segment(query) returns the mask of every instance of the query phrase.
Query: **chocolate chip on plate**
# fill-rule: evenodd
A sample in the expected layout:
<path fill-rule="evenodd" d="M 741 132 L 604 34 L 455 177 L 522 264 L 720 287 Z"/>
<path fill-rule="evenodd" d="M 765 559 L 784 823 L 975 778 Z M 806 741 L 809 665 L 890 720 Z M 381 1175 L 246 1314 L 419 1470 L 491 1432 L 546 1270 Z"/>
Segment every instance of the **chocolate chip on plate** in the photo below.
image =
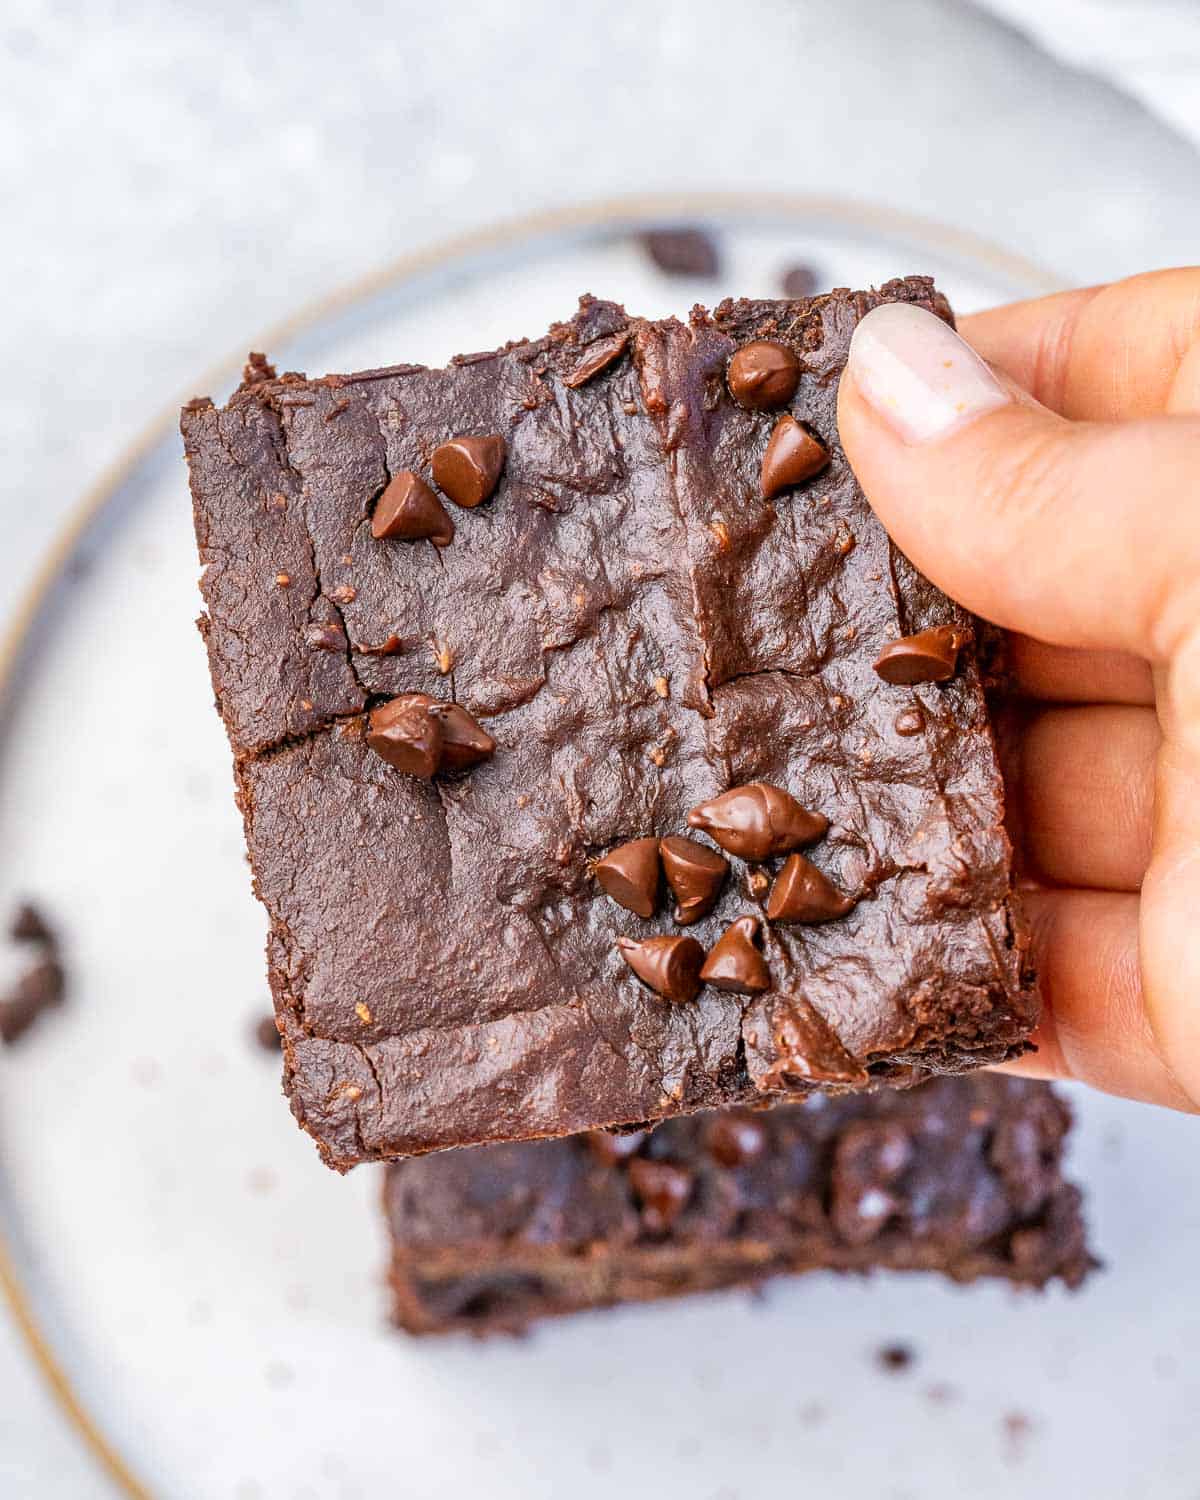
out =
<path fill-rule="evenodd" d="M 728 872 L 728 862 L 720 854 L 695 840 L 680 836 L 671 836 L 660 840 L 660 851 L 667 882 L 675 898 L 674 920 L 680 926 L 690 925 L 707 915 L 715 904 Z"/>
<path fill-rule="evenodd" d="M 661 872 L 658 840 L 651 836 L 623 843 L 594 864 L 593 871 L 598 882 L 606 893 L 621 906 L 643 918 L 652 917 L 658 907 Z"/>
<path fill-rule="evenodd" d="M 401 694 L 369 713 L 366 740 L 368 747 L 397 770 L 430 781 L 442 764 L 443 731 L 441 718 L 429 711 L 435 700 L 424 694 Z"/>
<path fill-rule="evenodd" d="M 790 414 L 783 414 L 777 420 L 763 456 L 761 472 L 761 490 L 764 499 L 772 499 L 788 488 L 799 484 L 824 469 L 829 462 L 829 451 Z"/>
<path fill-rule="evenodd" d="M 899 1373 L 908 1369 L 915 1361 L 915 1352 L 910 1346 L 898 1343 L 883 1346 L 876 1352 L 876 1360 L 880 1367 L 890 1373 Z"/>
<path fill-rule="evenodd" d="M 40 959 L 20 977 L 6 996 L 0 1000 L 0 1042 L 11 1044 L 20 1038 L 45 1010 L 61 1003 L 65 992 L 65 976 L 62 966 L 56 958 L 48 956 Z"/>
<path fill-rule="evenodd" d="M 819 923 L 839 918 L 847 914 L 856 904 L 855 900 L 839 891 L 820 870 L 801 854 L 791 854 L 773 884 L 766 910 L 769 920 L 784 923 Z"/>
<path fill-rule="evenodd" d="M 644 1130 L 621 1132 L 600 1129 L 589 1131 L 586 1137 L 588 1147 L 601 1164 L 609 1167 L 617 1165 L 635 1155 L 649 1133 Z"/>
<path fill-rule="evenodd" d="M 707 232 L 696 227 L 681 226 L 647 231 L 641 237 L 641 244 L 657 268 L 667 275 L 711 278 L 717 275 L 719 268 L 719 258 L 715 242 Z"/>
<path fill-rule="evenodd" d="M 429 711 L 440 723 L 442 735 L 440 770 L 460 770 L 469 768 L 491 757 L 496 747 L 496 741 L 467 710 L 457 703 L 430 700 Z"/>
<path fill-rule="evenodd" d="M 253 1025 L 252 1032 L 254 1039 L 260 1048 L 269 1052 L 277 1053 L 281 1047 L 281 1038 L 274 1014 L 265 1014 Z"/>
<path fill-rule="evenodd" d="M 816 270 L 810 265 L 803 263 L 797 263 L 786 268 L 782 274 L 780 284 L 784 296 L 790 299 L 803 299 L 812 296 L 816 290 L 819 280 Z"/>
<path fill-rule="evenodd" d="M 639 941 L 623 937 L 617 938 L 617 947 L 624 961 L 646 985 L 667 1000 L 679 1003 L 692 1001 L 699 991 L 701 984 L 699 975 L 705 956 L 703 947 L 693 938 L 685 936 L 659 936 Z"/>
<path fill-rule="evenodd" d="M 669 1229 L 690 1198 L 693 1186 L 693 1175 L 688 1169 L 674 1163 L 654 1160 L 644 1157 L 637 1157 L 631 1160 L 627 1169 L 631 1187 L 641 1206 L 644 1226 L 652 1233 L 662 1233 Z"/>
<path fill-rule="evenodd" d="M 949 680 L 955 673 L 959 651 L 966 642 L 964 633 L 954 626 L 942 625 L 900 638 L 885 646 L 874 663 L 874 671 L 890 685 L 904 686 Z"/>
<path fill-rule="evenodd" d="M 801 366 L 795 354 L 785 345 L 770 340 L 757 340 L 740 347 L 730 359 L 727 374 L 728 388 L 734 399 L 746 409 L 767 410 L 785 405 L 795 394 L 801 376 Z"/>
<path fill-rule="evenodd" d="M 688 826 L 704 830 L 726 851 L 749 861 L 761 861 L 813 842 L 823 836 L 828 827 L 828 821 L 823 815 L 806 810 L 787 792 L 766 782 L 753 782 L 734 788 L 692 809 L 688 816 Z"/>
<path fill-rule="evenodd" d="M 378 499 L 371 520 L 371 531 L 375 539 L 429 540 L 438 546 L 448 545 L 454 538 L 455 530 L 454 523 L 434 491 L 414 472 L 406 470 L 394 475 Z"/>
<path fill-rule="evenodd" d="M 709 1155 L 722 1166 L 732 1169 L 747 1164 L 761 1156 L 766 1146 L 767 1134 L 765 1126 L 751 1115 L 737 1108 L 716 1113 L 707 1129 L 706 1142 Z"/>
<path fill-rule="evenodd" d="M 505 439 L 498 435 L 459 436 L 439 446 L 431 457 L 434 482 L 455 503 L 464 508 L 475 508 L 489 498 L 495 491 L 506 457 Z"/>
<path fill-rule="evenodd" d="M 10 923 L 9 934 L 13 941 L 19 943 L 38 943 L 53 947 L 57 941 L 55 933 L 37 907 L 27 902 L 18 907 Z"/>
<path fill-rule="evenodd" d="M 710 951 L 700 971 L 701 981 L 723 991 L 745 995 L 763 992 L 770 988 L 770 975 L 765 959 L 756 942 L 759 926 L 758 917 L 744 916 L 734 921 Z"/>

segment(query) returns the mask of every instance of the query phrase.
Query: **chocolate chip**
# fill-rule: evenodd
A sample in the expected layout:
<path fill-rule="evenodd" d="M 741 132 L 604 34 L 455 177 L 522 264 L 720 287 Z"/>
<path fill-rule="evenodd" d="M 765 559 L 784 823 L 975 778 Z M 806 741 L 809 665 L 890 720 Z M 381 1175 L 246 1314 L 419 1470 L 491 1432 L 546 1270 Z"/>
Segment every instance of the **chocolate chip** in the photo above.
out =
<path fill-rule="evenodd" d="M 629 341 L 629 331 L 623 331 L 600 339 L 589 345 L 581 360 L 562 383 L 573 389 L 580 387 L 615 362 L 624 353 Z"/>
<path fill-rule="evenodd" d="M 254 1025 L 252 1034 L 258 1046 L 265 1051 L 276 1053 L 281 1049 L 281 1037 L 273 1014 L 265 1014 Z"/>
<path fill-rule="evenodd" d="M 688 1202 L 693 1189 L 693 1175 L 688 1169 L 673 1163 L 637 1157 L 630 1161 L 627 1171 L 632 1189 L 641 1206 L 643 1226 L 651 1233 L 664 1233 L 669 1229 Z"/>
<path fill-rule="evenodd" d="M 621 906 L 643 918 L 652 917 L 658 906 L 661 871 L 658 840 L 651 836 L 623 843 L 594 864 L 594 874 L 602 889 Z"/>
<path fill-rule="evenodd" d="M 730 394 L 743 407 L 754 410 L 767 410 L 783 406 L 794 396 L 800 380 L 801 366 L 795 354 L 785 345 L 767 340 L 757 340 L 740 347 L 729 360 L 727 381 Z"/>
<path fill-rule="evenodd" d="M 44 1010 L 62 1003 L 65 990 L 65 978 L 63 969 L 57 959 L 48 956 L 39 960 L 21 976 L 11 990 L 0 1002 L 0 1042 L 11 1045 L 28 1030 Z"/>
<path fill-rule="evenodd" d="M 56 935 L 39 910 L 32 903 L 24 903 L 17 909 L 10 923 L 9 932 L 12 941 L 20 943 L 38 943 L 52 947 L 56 942 Z"/>
<path fill-rule="evenodd" d="M 491 757 L 496 747 L 496 742 L 467 710 L 457 703 L 444 703 L 434 699 L 428 711 L 439 720 L 442 734 L 441 760 L 439 769 L 452 771 L 466 769 Z"/>
<path fill-rule="evenodd" d="M 693 1000 L 700 989 L 699 973 L 704 961 L 704 949 L 695 939 L 685 936 L 659 936 L 640 941 L 623 937 L 617 938 L 617 947 L 624 961 L 647 986 L 669 1001 L 680 1003 Z"/>
<path fill-rule="evenodd" d="M 455 503 L 464 508 L 475 508 L 490 497 L 495 491 L 506 457 L 506 441 L 499 435 L 482 436 L 459 436 L 439 446 L 431 457 L 434 482 Z"/>
<path fill-rule="evenodd" d="M 440 771 L 465 769 L 491 757 L 497 743 L 461 705 L 436 699 L 425 693 L 402 694 L 373 710 L 369 715 L 366 741 L 369 747 L 397 769 L 427 781 Z"/>
<path fill-rule="evenodd" d="M 910 707 L 901 710 L 896 716 L 893 722 L 893 728 L 898 735 L 905 737 L 910 737 L 921 733 L 925 727 L 925 716 L 919 707 Z"/>
<path fill-rule="evenodd" d="M 443 744 L 442 719 L 429 710 L 437 702 L 426 694 L 402 694 L 370 712 L 366 742 L 370 749 L 396 769 L 424 780 L 430 780 L 440 767 Z"/>
<path fill-rule="evenodd" d="M 454 523 L 434 491 L 414 472 L 405 469 L 392 478 L 380 496 L 371 519 L 371 532 L 375 539 L 429 540 L 438 546 L 448 545 L 454 538 L 455 530 Z"/>
<path fill-rule="evenodd" d="M 896 1343 L 881 1347 L 876 1354 L 876 1360 L 880 1367 L 890 1373 L 899 1373 L 907 1370 L 914 1364 L 916 1356 L 912 1348 L 908 1345 Z"/>
<path fill-rule="evenodd" d="M 699 228 L 688 227 L 652 229 L 641 236 L 641 243 L 656 267 L 668 275 L 712 278 L 718 273 L 720 259 L 712 237 Z"/>
<path fill-rule="evenodd" d="M 635 1155 L 648 1135 L 646 1130 L 638 1130 L 622 1133 L 606 1130 L 594 1130 L 587 1133 L 586 1140 L 589 1149 L 601 1164 L 610 1167 L 615 1166 Z"/>
<path fill-rule="evenodd" d="M 720 1165 L 731 1169 L 748 1164 L 762 1155 L 767 1141 L 767 1130 L 761 1122 L 741 1110 L 729 1109 L 716 1113 L 708 1127 L 706 1141 L 708 1152 Z"/>
<path fill-rule="evenodd" d="M 784 297 L 791 299 L 802 299 L 810 297 L 816 290 L 819 279 L 816 271 L 812 266 L 802 263 L 797 263 L 785 269 L 781 277 L 780 286 Z"/>
<path fill-rule="evenodd" d="M 723 991 L 745 995 L 763 992 L 770 988 L 770 976 L 766 962 L 756 942 L 759 926 L 758 917 L 744 916 L 734 921 L 710 951 L 700 972 L 701 981 Z"/>
<path fill-rule="evenodd" d="M 314 649 L 338 653 L 344 652 L 348 646 L 347 638 L 342 628 L 335 623 L 322 624 L 314 621 L 305 628 L 305 640 L 307 645 Z"/>
<path fill-rule="evenodd" d="M 708 914 L 715 904 L 728 872 L 728 863 L 722 856 L 695 840 L 680 836 L 670 836 L 660 841 L 662 863 L 668 884 L 675 898 L 674 920 L 679 926 L 690 925 Z"/>
<path fill-rule="evenodd" d="M 964 633 L 954 626 L 942 625 L 895 640 L 883 648 L 874 664 L 874 670 L 888 684 L 900 686 L 946 681 L 954 675 L 959 651 L 966 642 Z"/>
<path fill-rule="evenodd" d="M 788 858 L 773 885 L 766 909 L 768 920 L 784 923 L 818 923 L 836 919 L 846 915 L 856 904 L 855 900 L 838 891 L 820 869 L 800 854 L 793 854 Z"/>
<path fill-rule="evenodd" d="M 765 782 L 753 782 L 734 788 L 692 809 L 688 816 L 688 826 L 706 831 L 724 849 L 738 857 L 751 861 L 761 861 L 820 839 L 829 827 L 825 816 L 805 810 L 788 792 Z"/>
<path fill-rule="evenodd" d="M 764 453 L 761 471 L 761 487 L 763 498 L 772 499 L 791 486 L 797 485 L 821 471 L 829 462 L 829 454 L 826 448 L 791 415 L 785 413 L 777 420 Z"/>

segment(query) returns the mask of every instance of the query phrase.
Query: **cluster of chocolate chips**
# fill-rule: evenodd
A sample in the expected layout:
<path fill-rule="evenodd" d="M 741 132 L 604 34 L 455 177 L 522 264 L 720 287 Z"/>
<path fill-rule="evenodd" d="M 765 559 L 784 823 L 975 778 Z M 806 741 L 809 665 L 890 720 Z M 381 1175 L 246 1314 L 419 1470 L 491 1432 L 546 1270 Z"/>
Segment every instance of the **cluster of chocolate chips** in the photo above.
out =
<path fill-rule="evenodd" d="M 829 820 L 802 807 L 788 792 L 763 781 L 734 788 L 690 810 L 688 826 L 706 832 L 725 852 L 757 865 L 782 855 L 788 856 L 771 886 L 766 905 L 767 920 L 780 923 L 819 923 L 847 915 L 856 901 L 838 890 L 816 866 L 795 850 L 824 837 Z M 695 839 L 675 835 L 660 839 L 649 836 L 624 843 L 593 864 L 593 872 L 600 886 L 615 902 L 643 918 L 652 918 L 658 909 L 663 875 L 674 898 L 674 921 L 686 927 L 712 912 L 729 871 L 728 859 Z M 761 920 L 754 914 L 736 918 L 707 954 L 698 940 L 686 935 L 663 935 L 645 939 L 617 938 L 618 951 L 639 979 L 667 1000 L 683 1003 L 694 999 L 703 983 L 731 993 L 758 994 L 770 988 L 769 969 L 759 945 Z"/>
<path fill-rule="evenodd" d="M 368 747 L 396 769 L 424 780 L 431 780 L 438 772 L 464 770 L 491 757 L 497 743 L 460 704 L 436 699 L 425 693 L 401 694 L 374 709 L 369 713 L 366 740 Z"/>
<path fill-rule="evenodd" d="M 371 520 L 371 533 L 376 539 L 429 540 L 438 547 L 447 546 L 455 536 L 454 522 L 432 487 L 412 470 L 403 470 L 392 477 L 377 501 Z M 474 509 L 494 494 L 506 457 L 506 443 L 501 435 L 459 436 L 437 447 L 432 457 L 432 475 L 435 484 L 454 504 L 466 509 Z"/>
<path fill-rule="evenodd" d="M 756 340 L 743 345 L 730 357 L 726 379 L 731 396 L 747 410 L 762 411 L 777 409 L 791 401 L 799 385 L 803 367 L 791 348 L 772 340 Z M 949 680 L 956 670 L 958 654 L 968 637 L 954 626 L 943 625 L 897 639 L 885 646 L 873 666 L 880 677 L 890 684 L 904 686 Z M 831 460 L 827 448 L 791 414 L 782 414 L 776 422 L 764 452 L 761 471 L 762 498 L 772 499 L 823 470 Z"/>
<path fill-rule="evenodd" d="M 607 1168 L 624 1167 L 646 1231 L 653 1234 L 667 1233 L 692 1196 L 695 1185 L 695 1172 L 683 1163 L 641 1154 L 651 1132 L 639 1129 L 619 1133 L 596 1129 L 586 1136 L 588 1147 L 599 1163 Z M 705 1128 L 704 1141 L 708 1156 L 720 1166 L 730 1170 L 745 1166 L 761 1156 L 767 1145 L 767 1127 L 746 1110 L 733 1108 L 714 1113 Z"/>
<path fill-rule="evenodd" d="M 56 934 L 39 911 L 27 903 L 18 909 L 10 925 L 9 936 L 14 943 L 32 950 L 35 956 L 8 993 L 0 998 L 0 1042 L 11 1044 L 19 1039 L 37 1020 L 43 1011 L 61 1004 L 65 993 L 65 977 Z"/>
<path fill-rule="evenodd" d="M 745 408 L 757 411 L 771 410 L 787 404 L 795 394 L 801 377 L 801 365 L 796 355 L 785 345 L 770 340 L 757 340 L 740 347 L 731 357 L 727 372 L 728 387 L 733 398 Z M 793 416 L 785 413 L 776 421 L 764 454 L 761 470 L 761 491 L 764 499 L 773 499 L 788 488 L 800 484 L 825 468 L 831 459 L 827 448 Z"/>

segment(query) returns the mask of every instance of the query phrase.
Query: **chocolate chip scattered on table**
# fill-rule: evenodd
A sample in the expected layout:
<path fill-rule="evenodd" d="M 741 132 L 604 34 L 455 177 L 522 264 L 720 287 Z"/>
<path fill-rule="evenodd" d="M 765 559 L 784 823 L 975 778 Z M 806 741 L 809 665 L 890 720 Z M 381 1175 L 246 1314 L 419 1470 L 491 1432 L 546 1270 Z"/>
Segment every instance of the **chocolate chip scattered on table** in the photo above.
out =
<path fill-rule="evenodd" d="M 229 735 L 257 890 L 271 918 L 270 958 L 292 1110 L 332 1165 L 670 1117 L 809 1090 L 909 1082 L 916 1069 L 972 1067 L 1021 1053 L 1037 1016 L 1036 995 L 1011 881 L 996 760 L 970 619 L 893 551 L 839 451 L 836 388 L 856 321 L 879 302 L 904 301 L 950 315 L 926 278 L 800 301 L 730 300 L 681 320 L 647 321 L 593 298 L 543 336 L 429 369 L 407 364 L 346 375 L 277 378 L 263 361 L 225 407 L 191 402 L 183 415 L 207 612 L 202 625 L 217 701 Z M 455 523 L 452 544 L 371 535 L 381 497 L 402 473 L 416 475 Z M 607 899 L 596 865 L 645 838 L 641 866 L 609 871 L 634 906 Z M 955 636 L 949 676 L 897 684 L 875 670 L 942 674 L 950 648 L 895 643 L 945 628 Z"/>

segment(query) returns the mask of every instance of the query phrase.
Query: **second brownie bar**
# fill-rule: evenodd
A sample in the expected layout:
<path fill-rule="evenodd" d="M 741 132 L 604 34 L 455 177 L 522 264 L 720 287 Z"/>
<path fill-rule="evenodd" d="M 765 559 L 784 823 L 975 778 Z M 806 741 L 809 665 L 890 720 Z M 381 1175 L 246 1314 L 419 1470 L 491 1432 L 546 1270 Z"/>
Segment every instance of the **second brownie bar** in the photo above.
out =
<path fill-rule="evenodd" d="M 1076 1287 L 1091 1267 L 1077 1190 L 1062 1178 L 1061 1157 L 1071 1116 L 1062 1100 L 1046 1084 L 981 1074 L 865 1096 L 812 1096 L 807 1103 L 762 1111 L 726 1111 L 667 1122 L 649 1135 L 595 1136 L 446 1153 L 390 1167 L 384 1204 L 393 1241 L 391 1276 L 396 1321 L 410 1333 L 514 1330 L 541 1316 L 709 1290 L 812 1269 L 936 1271 L 961 1282 L 990 1276 L 1037 1288 L 1054 1278 Z"/>
<path fill-rule="evenodd" d="M 226 408 L 197 400 L 184 413 L 213 682 L 231 742 L 257 890 L 270 916 L 269 960 L 293 1110 L 333 1166 L 481 1142 L 555 1135 L 820 1087 L 857 1088 L 995 1061 L 1023 1050 L 1037 1010 L 1011 887 L 1002 793 L 970 619 L 905 563 L 874 518 L 839 447 L 836 387 L 856 322 L 878 302 L 901 299 L 949 315 L 929 281 L 913 277 L 871 292 L 695 309 L 689 321 L 648 322 L 591 298 L 547 336 L 432 370 L 406 366 L 308 381 L 256 362 Z"/>

